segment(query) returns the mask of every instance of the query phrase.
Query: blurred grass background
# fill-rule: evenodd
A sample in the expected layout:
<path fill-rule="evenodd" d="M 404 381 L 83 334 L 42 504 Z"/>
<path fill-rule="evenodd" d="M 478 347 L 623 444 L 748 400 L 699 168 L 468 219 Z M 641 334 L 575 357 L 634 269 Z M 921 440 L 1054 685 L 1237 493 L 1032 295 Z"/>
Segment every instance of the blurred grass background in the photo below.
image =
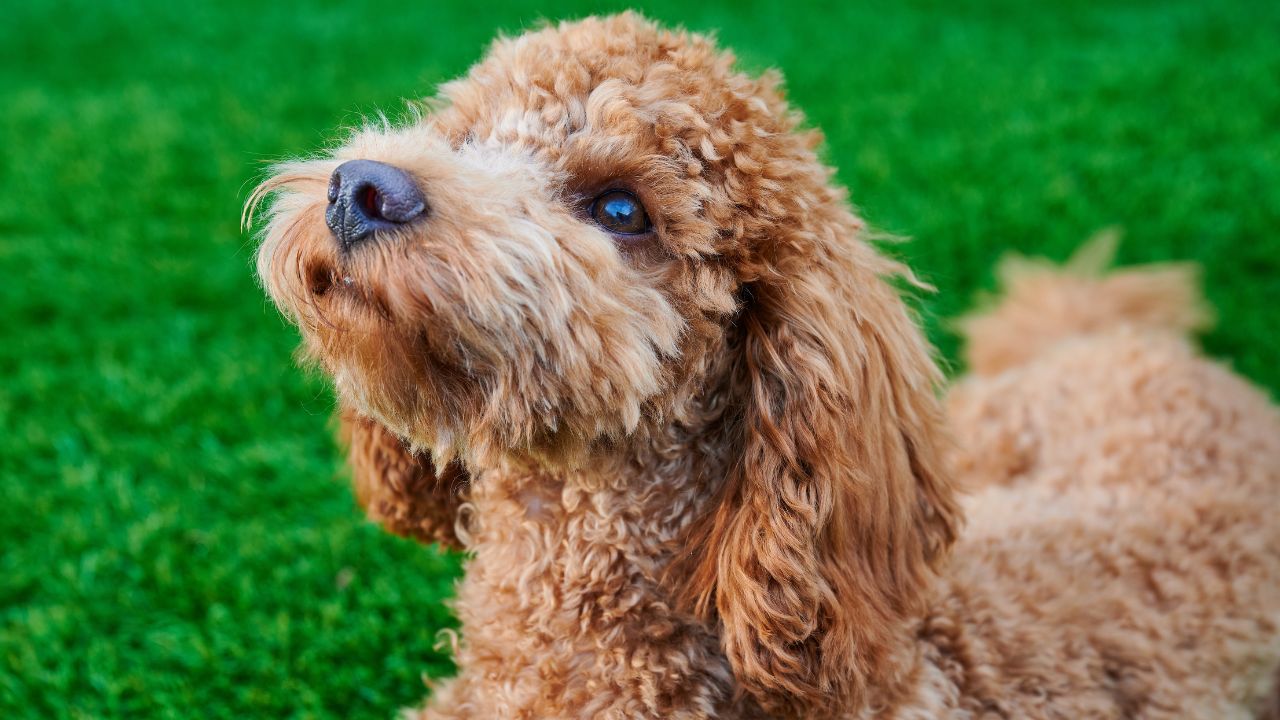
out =
<path fill-rule="evenodd" d="M 290 364 L 296 335 L 265 302 L 251 275 L 252 242 L 237 228 L 241 203 L 267 161 L 314 150 L 365 114 L 423 95 L 476 60 L 495 30 L 516 31 L 540 17 L 563 18 L 622 7 L 583 2 L 538 5 L 419 2 L 375 6 L 245 2 L 32 2 L 7 5 L 0 33 L 0 696 L 0 717 L 385 718 L 425 694 L 419 676 L 449 672 L 448 656 L 433 649 L 459 559 L 386 536 L 360 519 L 330 441 L 328 389 Z M 1280 344 L 1274 320 L 1280 292 L 1280 2 L 1182 0 L 1108 2 L 696 3 L 647 2 L 648 15 L 719 34 L 748 68 L 781 67 L 793 98 L 829 136 L 828 156 L 873 225 L 915 239 L 898 250 L 941 291 L 924 302 L 934 340 L 952 357 L 956 346 L 936 320 L 960 312 L 990 280 L 994 260 L 1010 248 L 1060 259 L 1094 230 L 1123 226 L 1122 261 L 1197 260 L 1222 321 L 1206 347 L 1273 391 L 1280 387 Z"/>

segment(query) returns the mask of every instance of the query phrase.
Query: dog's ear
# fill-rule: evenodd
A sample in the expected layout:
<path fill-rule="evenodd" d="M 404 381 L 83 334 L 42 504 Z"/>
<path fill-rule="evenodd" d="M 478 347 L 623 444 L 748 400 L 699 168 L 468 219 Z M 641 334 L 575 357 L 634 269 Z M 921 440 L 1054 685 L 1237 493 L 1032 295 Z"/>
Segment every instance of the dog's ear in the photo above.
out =
<path fill-rule="evenodd" d="M 345 407 L 340 414 L 340 436 L 347 449 L 358 501 L 370 518 L 394 534 L 455 548 L 461 547 L 455 529 L 458 507 L 463 502 L 469 479 L 466 470 L 455 462 L 438 471 L 428 456 L 410 451 L 399 438 L 375 421 Z"/>
<path fill-rule="evenodd" d="M 892 673 L 891 647 L 921 603 L 936 562 L 955 537 L 960 514 L 941 457 L 941 417 L 936 392 L 940 377 L 925 339 L 887 278 L 907 272 L 858 238 L 862 225 L 832 192 L 765 244 L 757 276 L 744 287 L 743 308 L 732 332 L 722 394 L 725 409 L 720 429 L 732 451 L 716 507 L 693 532 L 684 599 L 707 618 L 718 618 L 724 649 L 741 684 L 768 711 L 782 717 L 819 717 L 832 714 Z"/>

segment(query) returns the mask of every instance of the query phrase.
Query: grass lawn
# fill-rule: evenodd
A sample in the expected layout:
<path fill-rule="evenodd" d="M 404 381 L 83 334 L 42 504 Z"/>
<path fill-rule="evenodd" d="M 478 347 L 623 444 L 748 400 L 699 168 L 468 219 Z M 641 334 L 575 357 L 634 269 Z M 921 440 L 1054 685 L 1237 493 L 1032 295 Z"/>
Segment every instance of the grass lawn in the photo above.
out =
<path fill-rule="evenodd" d="M 365 7 L 244 2 L 32 2 L 7 5 L 0 31 L 0 272 L 0 406 L 0 718 L 387 718 L 425 693 L 420 677 L 452 670 L 435 637 L 452 622 L 446 606 L 460 559 L 384 535 L 360 519 L 330 440 L 331 396 L 323 380 L 301 374 L 290 361 L 296 335 L 264 300 L 251 275 L 252 242 L 237 228 L 241 203 L 267 161 L 311 151 L 366 114 L 424 94 L 474 61 L 496 30 L 516 31 L 541 16 L 568 17 L 619 7 L 577 2 L 533 10 L 502 0 L 477 5 L 426 1 Z M 1011 249 L 1062 258 L 1084 238 L 1106 225 L 1124 228 L 1123 262 L 1196 259 L 1222 320 L 1205 346 L 1272 391 L 1280 390 L 1280 234 L 1280 3 L 1189 0 L 1094 2 L 698 3 L 683 0 L 650 4 L 650 16 L 718 32 L 748 68 L 781 67 L 794 100 L 829 136 L 828 156 L 873 225 L 914 239 L 897 250 L 941 290 L 924 302 L 933 337 L 950 357 L 956 346 L 936 319 L 958 313 L 990 279 L 995 258 Z"/>

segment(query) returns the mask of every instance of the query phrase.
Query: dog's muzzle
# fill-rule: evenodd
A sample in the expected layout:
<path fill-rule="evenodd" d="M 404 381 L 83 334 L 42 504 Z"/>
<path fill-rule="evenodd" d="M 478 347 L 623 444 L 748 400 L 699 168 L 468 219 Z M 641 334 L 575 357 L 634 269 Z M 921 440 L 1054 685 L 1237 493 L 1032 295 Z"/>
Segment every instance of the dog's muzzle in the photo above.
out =
<path fill-rule="evenodd" d="M 381 162 L 364 159 L 347 161 L 338 166 L 331 175 L 327 195 L 329 204 L 326 213 L 326 223 L 344 252 L 378 232 L 403 226 L 425 215 L 427 211 L 426 198 L 412 177 L 403 170 Z"/>

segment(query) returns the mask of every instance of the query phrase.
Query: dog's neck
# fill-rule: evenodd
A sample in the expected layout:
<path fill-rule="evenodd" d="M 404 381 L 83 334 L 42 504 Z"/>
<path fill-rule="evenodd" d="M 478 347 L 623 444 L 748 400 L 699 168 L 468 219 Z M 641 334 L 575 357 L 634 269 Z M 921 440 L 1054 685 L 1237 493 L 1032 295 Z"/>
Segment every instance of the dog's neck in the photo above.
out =
<path fill-rule="evenodd" d="M 638 717 L 765 717 L 758 707 L 736 686 L 715 625 L 678 608 L 667 571 L 679 554 L 703 551 L 683 544 L 689 527 L 715 502 L 716 477 L 724 471 L 677 443 L 636 452 L 603 453 L 573 470 L 551 471 L 512 461 L 475 473 L 463 522 L 465 539 L 471 553 L 457 603 L 464 639 L 457 651 L 461 675 L 438 692 L 440 704 L 456 705 L 473 692 L 483 692 L 486 673 L 515 678 L 504 701 L 510 708 L 526 708 L 535 716 L 603 717 L 615 713 Z"/>
<path fill-rule="evenodd" d="M 716 476 L 724 471 L 676 444 L 656 445 L 637 450 L 611 448 L 597 452 L 570 468 L 551 468 L 526 460 L 504 461 L 474 473 L 469 494 L 469 513 L 463 521 L 470 549 L 479 554 L 488 546 L 522 539 L 509 531 L 510 526 L 573 543 L 588 525 L 608 530 L 606 537 L 584 532 L 581 540 L 610 549 L 629 544 L 628 559 L 636 564 L 644 583 L 664 584 L 661 572 L 675 555 L 689 550 L 681 545 L 690 525 L 705 513 L 714 499 Z M 566 567 L 579 560 L 572 552 L 549 552 L 540 562 Z"/>
<path fill-rule="evenodd" d="M 484 676 L 513 677 L 503 701 L 515 716 L 519 707 L 535 716 L 679 716 L 698 707 L 703 714 L 729 711 L 747 718 L 755 714 L 734 692 L 732 674 L 713 628 L 690 615 L 676 610 L 663 576 L 690 523 L 705 511 L 711 492 L 690 479 L 695 463 L 678 453 L 655 450 L 640 457 L 624 452 L 601 453 L 576 469 L 555 472 L 511 461 L 474 473 L 460 526 L 471 555 L 458 591 L 462 641 L 457 651 L 461 675 L 439 690 L 433 707 L 486 707 Z"/>

